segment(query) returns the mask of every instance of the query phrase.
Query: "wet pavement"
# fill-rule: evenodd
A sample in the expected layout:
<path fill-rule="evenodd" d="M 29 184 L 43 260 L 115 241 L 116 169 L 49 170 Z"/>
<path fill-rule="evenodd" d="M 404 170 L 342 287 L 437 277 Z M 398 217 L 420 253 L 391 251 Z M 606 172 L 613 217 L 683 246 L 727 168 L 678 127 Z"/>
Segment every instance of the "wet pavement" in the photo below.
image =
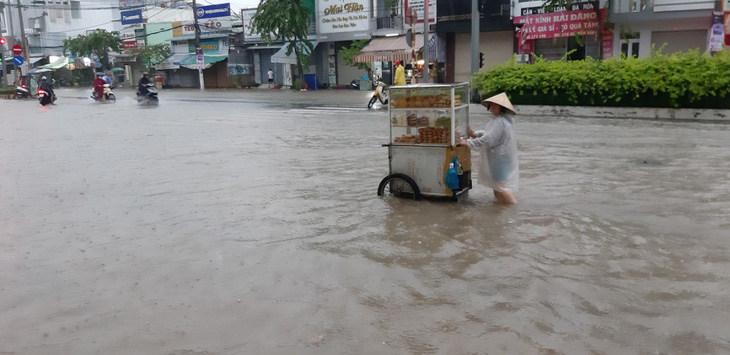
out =
<path fill-rule="evenodd" d="M 388 172 L 386 110 L 366 111 L 367 93 L 350 91 L 162 91 L 159 107 L 138 107 L 130 90 L 119 90 L 117 104 L 97 104 L 86 98 L 86 90 L 59 90 L 58 106 L 42 108 L 36 102 L 0 100 L 0 341 L 0 354 L 690 354 L 730 354 L 730 243 L 730 124 L 518 116 L 516 125 L 521 175 L 517 207 L 494 206 L 490 190 L 479 185 L 458 203 L 377 198 L 377 185 Z M 485 125 L 486 109 L 472 105 L 472 126 Z"/>

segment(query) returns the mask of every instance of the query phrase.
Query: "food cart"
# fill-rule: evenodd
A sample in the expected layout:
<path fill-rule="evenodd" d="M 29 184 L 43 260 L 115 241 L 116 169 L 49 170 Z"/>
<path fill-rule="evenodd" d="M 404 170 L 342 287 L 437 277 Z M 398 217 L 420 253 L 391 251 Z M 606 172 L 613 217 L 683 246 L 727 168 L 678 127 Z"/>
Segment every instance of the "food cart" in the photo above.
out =
<path fill-rule="evenodd" d="M 390 97 L 388 109 L 390 129 L 389 143 L 382 146 L 388 147 L 389 173 L 380 183 L 378 189 L 378 196 L 393 195 L 418 200 L 422 197 L 445 197 L 456 201 L 459 195 L 471 189 L 471 153 L 469 147 L 459 144 L 459 140 L 467 135 L 469 124 L 469 83 L 457 84 L 419 84 L 403 86 L 392 86 L 388 88 Z M 459 189 L 450 190 L 445 183 L 446 174 L 454 157 L 458 159 Z"/>

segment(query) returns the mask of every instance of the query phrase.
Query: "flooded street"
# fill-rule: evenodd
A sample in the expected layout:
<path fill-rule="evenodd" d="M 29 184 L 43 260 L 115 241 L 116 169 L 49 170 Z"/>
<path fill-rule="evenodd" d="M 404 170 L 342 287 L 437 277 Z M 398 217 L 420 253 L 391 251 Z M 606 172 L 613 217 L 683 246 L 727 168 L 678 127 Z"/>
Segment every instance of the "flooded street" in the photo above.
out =
<path fill-rule="evenodd" d="M 714 123 L 535 117 L 515 118 L 520 164 L 519 206 L 494 206 L 492 191 L 479 184 L 457 203 L 376 197 L 377 185 L 388 173 L 388 111 L 366 111 L 367 93 L 347 91 L 290 92 L 250 91 L 161 91 L 159 107 L 138 108 L 130 91 L 120 92 L 116 105 L 102 105 L 81 98 L 87 91 L 59 90 L 58 106 L 42 108 L 36 102 L 0 101 L 0 298 L 0 354 L 589 354 L 730 354 L 730 125 Z M 488 117 L 484 107 L 472 105 L 472 127 L 483 127 Z"/>

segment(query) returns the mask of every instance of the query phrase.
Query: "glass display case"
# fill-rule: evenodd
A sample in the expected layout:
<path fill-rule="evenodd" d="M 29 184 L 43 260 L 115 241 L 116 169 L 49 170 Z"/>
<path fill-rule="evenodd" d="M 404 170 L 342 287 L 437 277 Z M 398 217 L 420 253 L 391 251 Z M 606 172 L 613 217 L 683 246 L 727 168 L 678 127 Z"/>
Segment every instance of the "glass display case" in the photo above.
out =
<path fill-rule="evenodd" d="M 469 114 L 469 83 L 459 84 L 421 84 L 406 86 L 391 86 L 389 104 L 390 130 L 390 142 L 394 144 L 422 144 L 455 145 L 461 137 L 466 136 Z"/>

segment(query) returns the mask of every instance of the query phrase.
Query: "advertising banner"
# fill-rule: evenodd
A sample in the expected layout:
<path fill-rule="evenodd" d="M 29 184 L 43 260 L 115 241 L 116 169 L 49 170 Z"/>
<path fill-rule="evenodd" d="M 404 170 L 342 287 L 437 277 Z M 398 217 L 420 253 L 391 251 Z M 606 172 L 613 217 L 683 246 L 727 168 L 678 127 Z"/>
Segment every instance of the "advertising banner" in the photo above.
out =
<path fill-rule="evenodd" d="M 370 0 L 318 0 L 318 11 L 317 22 L 319 35 L 359 32 L 369 33 L 370 24 Z"/>
<path fill-rule="evenodd" d="M 211 38 L 209 39 L 200 39 L 200 46 L 204 54 L 218 54 L 222 52 L 227 54 L 228 48 L 228 39 Z M 189 52 L 194 52 L 195 48 L 193 43 L 189 43 L 188 48 Z"/>
<path fill-rule="evenodd" d="M 261 41 L 261 35 L 257 33 L 253 33 L 251 23 L 253 16 L 256 12 L 256 9 L 243 9 L 242 12 L 243 23 L 244 41 L 247 42 L 256 42 Z"/>
<path fill-rule="evenodd" d="M 201 32 L 200 37 L 214 37 L 222 35 L 226 35 L 231 32 L 232 22 L 230 17 L 223 17 L 219 18 L 204 19 L 206 20 L 204 21 L 199 20 L 199 25 Z M 177 21 L 172 23 L 173 33 L 173 38 L 177 40 L 184 39 L 191 39 L 195 38 L 195 29 L 193 21 Z"/>
<path fill-rule="evenodd" d="M 199 20 L 204 19 L 224 17 L 230 17 L 230 6 L 229 2 L 224 4 L 219 4 L 207 6 L 200 6 L 196 8 L 196 15 Z"/>
<path fill-rule="evenodd" d="M 142 17 L 142 9 L 135 9 L 137 10 L 125 11 L 120 12 L 121 18 L 121 24 L 124 25 L 136 24 L 141 23 L 143 22 Z"/>
<path fill-rule="evenodd" d="M 709 32 L 708 45 L 708 51 L 712 52 L 721 51 L 723 50 L 725 36 L 724 31 L 724 13 L 716 11 L 713 14 L 713 24 Z"/>
<path fill-rule="evenodd" d="M 598 29 L 598 22 L 597 13 L 592 10 L 581 10 L 568 12 L 543 14 L 515 17 L 513 20 L 515 24 L 522 25 L 518 35 L 521 40 L 526 40 L 556 38 L 579 36 L 592 35 L 596 33 Z M 605 19 L 607 15 L 607 9 L 601 9 L 602 18 Z"/>
<path fill-rule="evenodd" d="M 424 21 L 425 0 L 405 0 L 404 6 L 405 8 L 404 16 L 406 24 L 410 24 L 411 13 L 411 9 L 416 9 L 416 23 L 423 23 Z M 437 13 L 437 0 L 429 0 L 428 4 L 429 6 L 429 23 L 436 23 Z"/>

